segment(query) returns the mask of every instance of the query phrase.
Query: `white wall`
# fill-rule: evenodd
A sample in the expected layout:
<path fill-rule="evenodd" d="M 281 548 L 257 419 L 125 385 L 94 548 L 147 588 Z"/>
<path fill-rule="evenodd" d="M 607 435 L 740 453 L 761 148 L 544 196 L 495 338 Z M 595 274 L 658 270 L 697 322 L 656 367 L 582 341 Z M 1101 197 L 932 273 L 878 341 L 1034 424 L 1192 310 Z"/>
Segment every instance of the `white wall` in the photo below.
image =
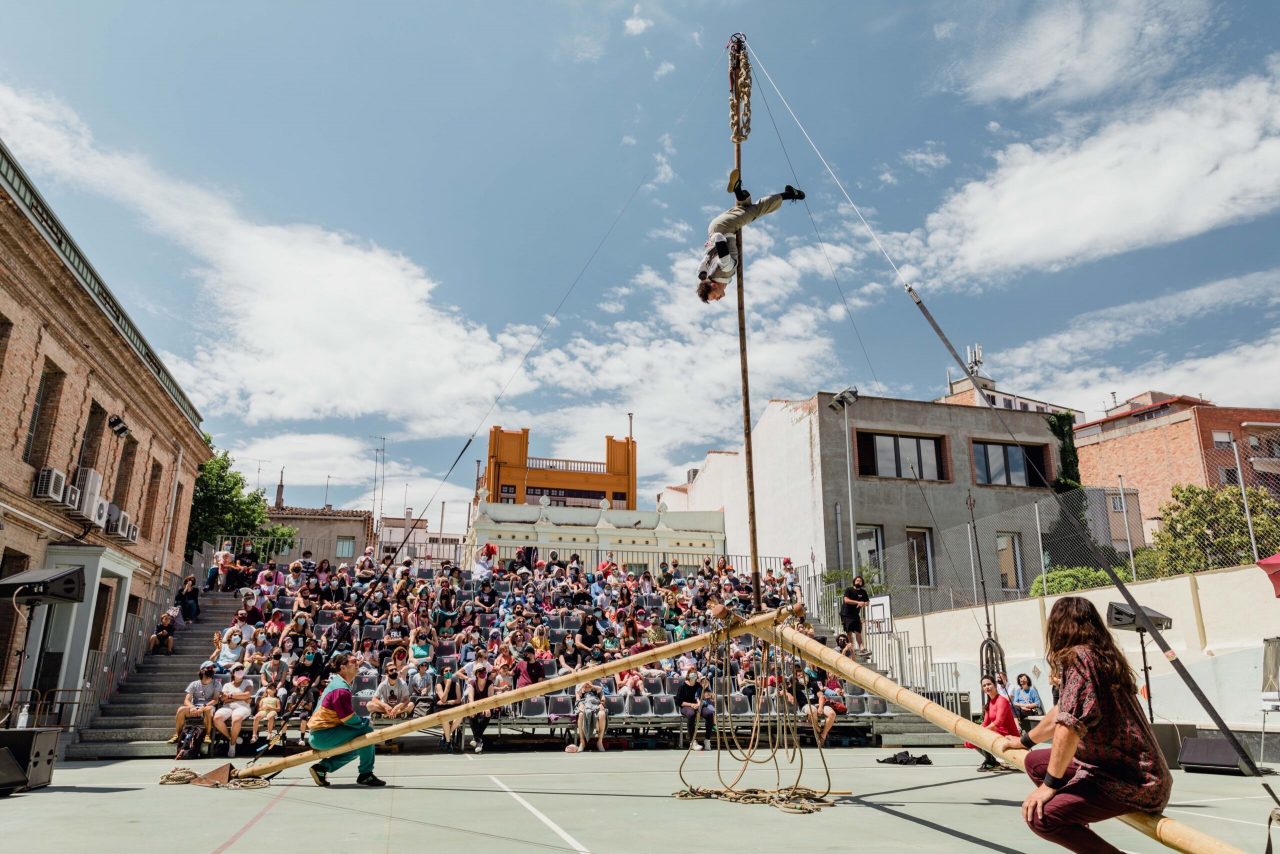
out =
<path fill-rule="evenodd" d="M 1173 618 L 1173 627 L 1164 635 L 1177 655 L 1228 724 L 1234 728 L 1255 729 L 1261 727 L 1262 639 L 1280 635 L 1280 604 L 1263 570 L 1250 566 L 1133 584 L 1130 588 L 1140 603 Z M 980 708 L 978 648 L 984 636 L 982 608 L 969 608 L 894 620 L 896 630 L 909 632 L 912 644 L 923 643 L 922 624 L 937 661 L 955 661 L 961 686 L 971 689 L 975 709 Z M 1051 698 L 1043 638 L 1046 618 L 1058 596 L 997 604 L 992 609 L 996 634 L 1005 652 L 1010 683 L 1020 671 L 1031 675 L 1047 705 Z M 1207 716 L 1154 643 L 1148 640 L 1152 701 L 1157 720 L 1207 725 Z M 1141 680 L 1141 656 L 1137 632 L 1119 631 L 1115 635 Z M 1093 602 L 1104 616 L 1109 602 L 1122 600 L 1113 588 L 1079 593 Z"/>

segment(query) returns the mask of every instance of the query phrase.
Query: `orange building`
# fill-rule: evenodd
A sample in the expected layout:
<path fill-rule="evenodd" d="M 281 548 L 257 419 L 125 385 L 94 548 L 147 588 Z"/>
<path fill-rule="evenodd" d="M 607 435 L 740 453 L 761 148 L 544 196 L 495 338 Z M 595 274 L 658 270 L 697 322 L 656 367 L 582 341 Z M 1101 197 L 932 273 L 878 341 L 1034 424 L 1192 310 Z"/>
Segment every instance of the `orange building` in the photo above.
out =
<path fill-rule="evenodd" d="M 477 496 L 482 488 L 487 489 L 489 502 L 512 504 L 537 504 L 543 496 L 549 497 L 551 506 L 598 507 L 601 499 L 607 498 L 614 509 L 636 509 L 636 446 L 634 438 L 605 436 L 605 460 L 601 462 L 534 457 L 529 455 L 529 429 L 509 430 L 494 425 L 490 433 L 486 469 L 477 482 Z"/>

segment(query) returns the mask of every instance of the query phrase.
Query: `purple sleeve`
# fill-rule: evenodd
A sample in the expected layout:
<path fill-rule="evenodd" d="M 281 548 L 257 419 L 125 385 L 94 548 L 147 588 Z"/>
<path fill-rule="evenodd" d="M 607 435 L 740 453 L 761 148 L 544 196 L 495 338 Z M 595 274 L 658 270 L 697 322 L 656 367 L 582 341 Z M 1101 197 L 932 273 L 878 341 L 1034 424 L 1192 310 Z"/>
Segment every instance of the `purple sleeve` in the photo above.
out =
<path fill-rule="evenodd" d="M 344 720 L 354 714 L 353 698 L 350 690 L 343 688 L 337 688 L 326 693 L 321 700 L 321 706 L 331 711 L 339 718 Z"/>
<path fill-rule="evenodd" d="M 1078 647 L 1076 661 L 1063 672 L 1056 722 L 1070 727 L 1082 735 L 1097 724 L 1101 716 L 1101 710 L 1098 702 L 1097 687 L 1094 683 L 1090 656 L 1087 650 Z"/>

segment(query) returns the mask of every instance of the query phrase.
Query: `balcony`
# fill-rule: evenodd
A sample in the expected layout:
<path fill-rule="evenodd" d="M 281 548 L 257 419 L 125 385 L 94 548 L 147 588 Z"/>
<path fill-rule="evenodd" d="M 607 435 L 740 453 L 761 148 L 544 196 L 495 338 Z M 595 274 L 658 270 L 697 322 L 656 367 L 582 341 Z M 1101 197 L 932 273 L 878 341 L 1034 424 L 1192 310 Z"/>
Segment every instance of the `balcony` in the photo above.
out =
<path fill-rule="evenodd" d="M 535 457 L 528 457 L 527 462 L 527 468 L 532 469 L 577 473 L 602 474 L 607 473 L 606 463 L 596 462 Z"/>

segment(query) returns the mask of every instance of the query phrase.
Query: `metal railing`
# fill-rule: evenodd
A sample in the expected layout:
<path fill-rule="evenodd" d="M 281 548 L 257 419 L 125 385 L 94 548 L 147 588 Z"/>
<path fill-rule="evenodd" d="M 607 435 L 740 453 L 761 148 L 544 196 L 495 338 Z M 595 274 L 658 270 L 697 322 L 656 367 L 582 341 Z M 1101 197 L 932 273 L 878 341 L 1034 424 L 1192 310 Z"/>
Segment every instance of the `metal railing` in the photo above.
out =
<path fill-rule="evenodd" d="M 527 468 L 534 469 L 579 473 L 607 473 L 607 465 L 603 462 L 586 461 L 536 457 L 527 457 Z"/>

